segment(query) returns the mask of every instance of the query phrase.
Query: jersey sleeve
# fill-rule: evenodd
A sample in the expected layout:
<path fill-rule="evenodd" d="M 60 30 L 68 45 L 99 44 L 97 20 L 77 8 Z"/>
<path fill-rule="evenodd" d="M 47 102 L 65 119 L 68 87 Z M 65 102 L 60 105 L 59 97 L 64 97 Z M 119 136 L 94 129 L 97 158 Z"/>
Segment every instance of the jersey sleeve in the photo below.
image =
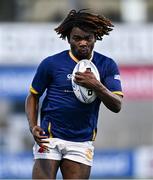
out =
<path fill-rule="evenodd" d="M 45 60 L 43 60 L 38 67 L 35 75 L 33 79 L 32 83 L 30 87 L 30 92 L 34 94 L 37 94 L 41 96 L 43 94 L 47 87 L 49 82 L 50 82 L 50 78 L 49 71 L 48 72 L 49 65 L 47 59 Z"/>
<path fill-rule="evenodd" d="M 112 93 L 120 95 L 124 96 L 123 95 L 121 84 L 121 82 L 120 73 L 117 65 L 113 60 L 111 61 L 110 62 L 107 68 L 106 75 L 104 80 L 104 84 Z"/>

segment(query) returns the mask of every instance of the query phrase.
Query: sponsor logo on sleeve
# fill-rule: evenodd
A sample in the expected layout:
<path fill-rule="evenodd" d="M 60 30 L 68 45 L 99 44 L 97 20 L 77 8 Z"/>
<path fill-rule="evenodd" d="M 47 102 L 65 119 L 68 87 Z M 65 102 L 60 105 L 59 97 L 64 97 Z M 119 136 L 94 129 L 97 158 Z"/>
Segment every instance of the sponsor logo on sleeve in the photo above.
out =
<path fill-rule="evenodd" d="M 114 79 L 115 79 L 120 81 L 121 79 L 119 74 L 115 75 L 114 74 Z"/>

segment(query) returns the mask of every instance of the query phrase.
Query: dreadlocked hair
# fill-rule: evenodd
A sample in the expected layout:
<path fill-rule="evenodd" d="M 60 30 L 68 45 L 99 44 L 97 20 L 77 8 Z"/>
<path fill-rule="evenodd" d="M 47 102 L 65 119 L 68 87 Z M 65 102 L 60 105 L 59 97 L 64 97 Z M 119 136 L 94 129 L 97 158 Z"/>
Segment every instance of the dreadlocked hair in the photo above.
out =
<path fill-rule="evenodd" d="M 109 32 L 113 30 L 112 27 L 114 27 L 114 26 L 111 21 L 103 16 L 89 13 L 88 14 L 87 9 L 83 9 L 77 12 L 75 11 L 77 10 L 71 10 L 67 16 L 64 20 L 55 30 L 58 35 L 60 35 L 60 38 L 65 39 L 66 37 L 69 38 L 70 34 L 71 31 L 73 27 L 77 27 L 85 31 L 94 33 L 96 40 L 102 40 L 102 37 L 105 35 L 109 35 Z"/>

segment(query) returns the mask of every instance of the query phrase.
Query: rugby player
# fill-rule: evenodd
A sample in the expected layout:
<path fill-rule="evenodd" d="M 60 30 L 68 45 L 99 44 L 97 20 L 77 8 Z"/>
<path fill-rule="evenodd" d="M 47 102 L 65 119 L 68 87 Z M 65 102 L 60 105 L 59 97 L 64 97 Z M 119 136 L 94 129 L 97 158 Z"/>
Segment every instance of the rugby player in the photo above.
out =
<path fill-rule="evenodd" d="M 93 160 L 94 151 L 93 142 L 95 139 L 97 131 L 97 124 L 99 107 L 102 102 L 109 110 L 118 113 L 121 109 L 123 95 L 121 86 L 120 75 L 118 67 L 114 60 L 99 53 L 93 50 L 97 40 L 102 40 L 104 35 L 109 35 L 109 32 L 113 30 L 113 25 L 111 21 L 103 16 L 91 13 L 86 10 L 71 10 L 65 18 L 64 20 L 55 30 L 60 37 L 65 40 L 66 39 L 70 46 L 70 49 L 48 57 L 43 60 L 39 65 L 31 85 L 30 92 L 26 100 L 26 112 L 30 130 L 36 142 L 33 149 L 34 157 L 35 161 L 32 176 L 33 179 L 55 179 L 59 168 L 64 179 L 88 179 L 90 176 L 90 172 Z M 100 74 L 100 82 L 97 80 L 92 72 L 77 72 L 75 76 L 75 82 L 79 85 L 95 90 L 97 97 L 95 101 L 89 104 L 81 103 L 76 97 L 72 89 L 71 78 L 72 71 L 77 63 L 83 59 L 87 59 L 92 61 L 97 68 Z M 46 95 L 43 101 L 40 112 L 40 124 L 38 123 L 39 99 L 46 90 Z"/>

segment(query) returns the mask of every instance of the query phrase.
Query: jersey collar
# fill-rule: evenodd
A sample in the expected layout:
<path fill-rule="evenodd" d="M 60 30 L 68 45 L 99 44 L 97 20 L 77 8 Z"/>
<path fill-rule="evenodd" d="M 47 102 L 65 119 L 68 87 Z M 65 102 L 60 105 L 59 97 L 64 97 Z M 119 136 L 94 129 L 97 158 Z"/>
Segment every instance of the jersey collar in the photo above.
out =
<path fill-rule="evenodd" d="M 77 63 L 80 61 L 72 54 L 71 50 L 69 50 L 69 54 L 72 60 L 76 62 Z M 90 62 L 93 58 L 93 54 L 94 54 L 92 50 L 91 58 L 89 60 Z"/>

